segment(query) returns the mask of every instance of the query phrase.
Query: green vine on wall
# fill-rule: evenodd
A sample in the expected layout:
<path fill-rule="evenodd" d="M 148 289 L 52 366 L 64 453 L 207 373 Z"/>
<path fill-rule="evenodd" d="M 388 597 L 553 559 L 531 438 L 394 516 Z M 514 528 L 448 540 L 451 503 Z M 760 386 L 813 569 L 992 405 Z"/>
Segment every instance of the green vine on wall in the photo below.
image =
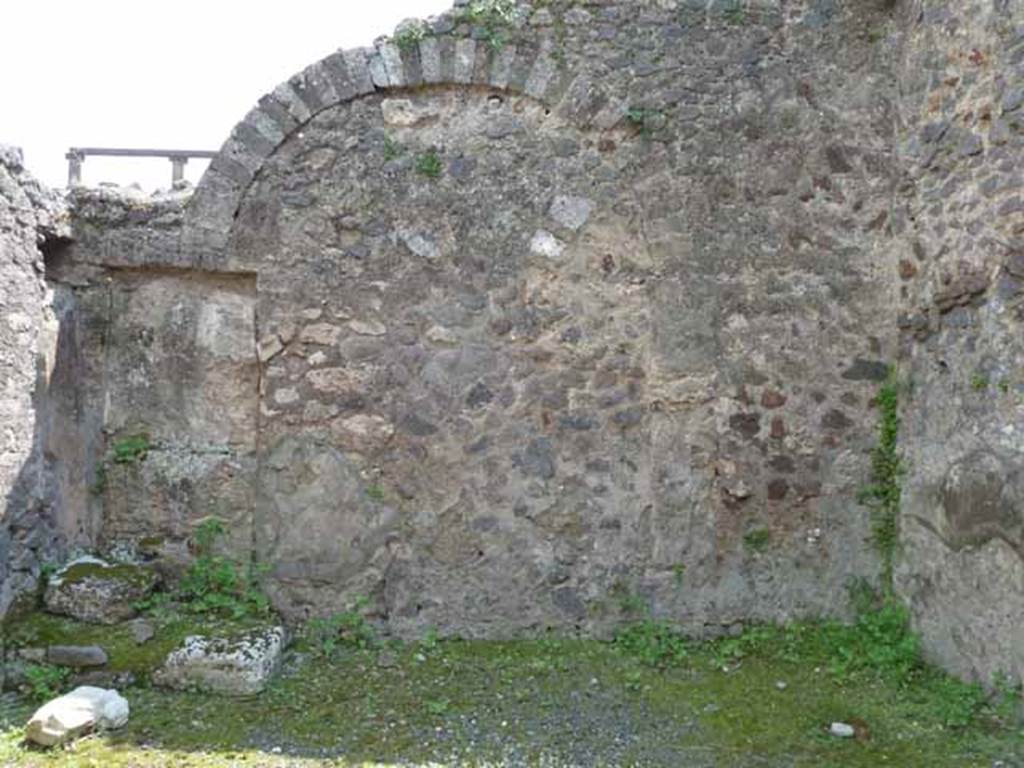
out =
<path fill-rule="evenodd" d="M 875 400 L 880 412 L 878 442 L 872 452 L 872 482 L 861 491 L 860 500 L 872 508 L 872 541 L 882 560 L 882 576 L 883 588 L 888 592 L 892 591 L 893 566 L 898 540 L 898 521 L 901 491 L 901 479 L 904 472 L 904 465 L 897 447 L 900 427 L 899 408 L 899 386 L 895 373 L 891 372 L 887 380 L 881 387 Z"/>
<path fill-rule="evenodd" d="M 501 50 L 507 42 L 507 31 L 515 23 L 518 11 L 515 0 L 472 0 L 456 17 L 458 21 L 472 24 L 479 27 L 483 38 L 493 50 Z"/>

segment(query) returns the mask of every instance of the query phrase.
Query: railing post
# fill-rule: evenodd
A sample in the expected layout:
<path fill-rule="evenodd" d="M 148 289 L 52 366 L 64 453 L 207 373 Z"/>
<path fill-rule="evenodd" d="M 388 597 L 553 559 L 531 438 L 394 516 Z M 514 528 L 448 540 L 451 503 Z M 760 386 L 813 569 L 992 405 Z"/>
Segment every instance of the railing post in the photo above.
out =
<path fill-rule="evenodd" d="M 179 156 L 171 156 L 170 158 L 172 165 L 172 184 L 176 183 L 184 179 L 184 170 L 188 160 L 187 156 L 177 155 Z"/>
<path fill-rule="evenodd" d="M 73 187 L 82 185 L 82 164 L 88 155 L 107 157 L 157 157 L 169 159 L 172 164 L 172 185 L 184 181 L 186 164 L 190 158 L 214 159 L 217 155 L 216 151 L 200 150 L 164 149 L 142 149 L 81 147 L 71 147 L 65 156 L 69 163 L 68 174 L 68 186 Z"/>
<path fill-rule="evenodd" d="M 65 156 L 68 161 L 68 187 L 81 186 L 82 164 L 84 160 L 84 154 L 72 148 Z"/>

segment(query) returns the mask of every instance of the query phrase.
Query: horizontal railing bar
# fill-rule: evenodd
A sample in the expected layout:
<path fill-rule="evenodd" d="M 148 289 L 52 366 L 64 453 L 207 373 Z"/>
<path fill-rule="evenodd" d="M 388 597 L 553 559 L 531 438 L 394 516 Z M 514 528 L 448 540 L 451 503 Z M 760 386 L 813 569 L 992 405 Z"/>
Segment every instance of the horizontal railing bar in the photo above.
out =
<path fill-rule="evenodd" d="M 213 158 L 217 156 L 217 151 L 197 150 L 146 149 L 103 148 L 84 147 L 71 147 L 68 153 L 78 155 L 83 157 L 88 156 L 142 157 L 160 157 L 167 158 L 176 157 L 199 158 Z"/>

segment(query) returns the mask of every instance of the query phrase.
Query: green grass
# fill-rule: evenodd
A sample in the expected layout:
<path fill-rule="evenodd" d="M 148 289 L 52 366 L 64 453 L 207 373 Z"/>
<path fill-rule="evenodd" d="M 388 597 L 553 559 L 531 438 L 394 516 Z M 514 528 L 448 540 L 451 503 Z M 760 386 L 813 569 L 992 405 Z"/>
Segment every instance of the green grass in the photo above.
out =
<path fill-rule="evenodd" d="M 435 151 L 430 150 L 417 156 L 415 164 L 415 168 L 418 173 L 428 178 L 435 179 L 441 176 L 443 167 L 441 159 Z"/>
<path fill-rule="evenodd" d="M 133 714 L 125 730 L 79 741 L 72 750 L 34 751 L 20 747 L 15 728 L 0 736 L 0 766 L 194 766 L 199 767 L 329 765 L 540 765 L 566 765 L 877 767 L 989 766 L 998 758 L 1012 765 L 1024 758 L 1024 739 L 1005 708 L 987 703 L 978 688 L 955 681 L 922 664 L 915 644 L 906 640 L 905 615 L 892 606 L 865 616 L 848 628 L 832 622 L 755 628 L 740 636 L 689 646 L 669 664 L 645 664 L 649 647 L 664 648 L 678 637 L 654 625 L 619 636 L 640 638 L 640 643 L 551 638 L 512 642 L 438 641 L 400 646 L 386 665 L 374 651 L 346 646 L 329 658 L 308 656 L 258 698 L 230 699 L 136 687 L 126 690 Z M 827 725 L 834 720 L 862 722 L 871 735 L 865 740 L 839 740 L 826 735 Z M 31 709 L 27 704 L 7 713 L 10 722 L 19 723 Z"/>

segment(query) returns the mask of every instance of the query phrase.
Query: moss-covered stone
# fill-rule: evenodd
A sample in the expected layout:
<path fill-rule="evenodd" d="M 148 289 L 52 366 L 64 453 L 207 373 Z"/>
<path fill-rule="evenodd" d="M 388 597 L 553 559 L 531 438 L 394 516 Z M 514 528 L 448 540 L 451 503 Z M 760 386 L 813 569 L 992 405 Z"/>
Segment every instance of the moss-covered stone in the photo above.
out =
<path fill-rule="evenodd" d="M 136 545 L 140 554 L 149 557 L 154 557 L 160 554 L 162 548 L 165 542 L 165 538 L 161 536 L 148 536 L 139 540 Z"/>
<path fill-rule="evenodd" d="M 146 566 L 129 564 L 109 564 L 96 558 L 83 557 L 67 565 L 51 578 L 44 593 L 44 600 L 47 610 L 84 621 L 106 624 L 110 624 L 130 618 L 137 613 L 136 604 L 145 597 L 156 587 L 160 580 L 156 572 Z"/>
<path fill-rule="evenodd" d="M 96 561 L 75 562 L 67 568 L 57 573 L 51 581 L 52 585 L 71 584 L 79 583 L 91 579 L 113 580 L 148 589 L 152 588 L 158 582 L 158 576 L 150 569 L 144 566 L 132 564 L 106 564 Z"/>
<path fill-rule="evenodd" d="M 147 681 L 154 670 L 162 664 L 170 652 L 181 645 L 188 636 L 200 634 L 233 637 L 251 630 L 254 625 L 253 621 L 239 621 L 175 614 L 150 617 L 155 629 L 154 637 L 143 644 L 136 643 L 130 624 L 98 625 L 38 611 L 10 615 L 1 626 L 9 652 L 26 647 L 46 647 L 54 645 L 98 645 L 106 651 L 108 658 L 106 669 L 114 673 L 130 672 L 140 681 Z"/>

